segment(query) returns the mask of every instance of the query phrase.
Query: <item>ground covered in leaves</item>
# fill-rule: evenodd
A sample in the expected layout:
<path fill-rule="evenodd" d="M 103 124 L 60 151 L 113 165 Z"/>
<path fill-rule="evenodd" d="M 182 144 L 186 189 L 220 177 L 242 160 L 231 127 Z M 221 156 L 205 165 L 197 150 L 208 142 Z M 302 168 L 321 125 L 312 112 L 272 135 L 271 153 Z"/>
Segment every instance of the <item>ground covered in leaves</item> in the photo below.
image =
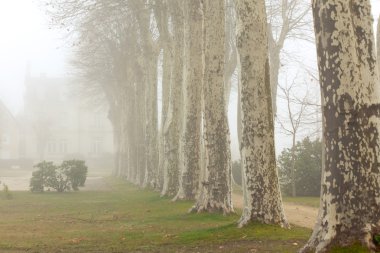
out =
<path fill-rule="evenodd" d="M 306 242 L 312 230 L 294 227 L 290 230 L 282 229 L 277 227 L 254 224 L 241 230 L 236 227 L 236 222 L 239 217 L 239 209 L 236 215 L 226 216 L 211 214 L 188 214 L 187 210 L 191 207 L 191 202 L 172 203 L 169 199 L 159 197 L 158 193 L 142 190 L 117 179 L 105 179 L 112 191 L 87 191 L 71 193 L 52 193 L 34 194 L 27 192 L 13 192 L 11 200 L 0 199 L 0 252 L 166 252 L 239 252 L 278 253 L 295 252 Z M 352 252 L 350 251 L 335 251 L 339 252 Z"/>

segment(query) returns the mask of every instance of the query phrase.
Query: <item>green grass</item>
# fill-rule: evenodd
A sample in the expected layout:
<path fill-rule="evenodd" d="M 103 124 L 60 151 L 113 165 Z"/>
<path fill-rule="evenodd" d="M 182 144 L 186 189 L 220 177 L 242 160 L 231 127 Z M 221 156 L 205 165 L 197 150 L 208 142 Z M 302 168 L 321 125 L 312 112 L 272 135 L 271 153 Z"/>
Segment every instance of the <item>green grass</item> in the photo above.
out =
<path fill-rule="evenodd" d="M 320 198 L 318 197 L 284 197 L 283 200 L 285 202 L 287 202 L 302 205 L 317 208 L 319 208 L 320 202 Z"/>
<path fill-rule="evenodd" d="M 0 252 L 151 252 L 230 252 L 285 253 L 296 252 L 306 241 L 310 235 L 311 231 L 303 228 L 295 228 L 288 230 L 273 226 L 254 224 L 242 229 L 235 227 L 240 214 L 226 216 L 211 214 L 188 214 L 187 210 L 191 207 L 192 202 L 180 202 L 174 203 L 165 198 L 160 198 L 158 193 L 141 190 L 120 180 L 106 179 L 114 190 L 105 192 L 80 192 L 59 194 L 55 193 L 34 194 L 27 192 L 13 192 L 13 200 L 0 199 Z M 334 251 L 338 252 L 351 252 L 349 251 Z"/>
<path fill-rule="evenodd" d="M 319 208 L 320 202 L 320 198 L 318 197 L 290 197 L 284 196 L 283 199 L 284 202 L 292 203 L 310 207 Z M 241 186 L 238 185 L 233 183 L 232 187 L 233 189 L 233 193 L 240 195 L 243 195 L 243 192 Z"/>
<path fill-rule="evenodd" d="M 358 244 L 353 246 L 344 248 L 333 248 L 331 251 L 331 253 L 370 253 L 372 252 L 367 249 L 362 247 L 362 246 Z"/>
<path fill-rule="evenodd" d="M 192 202 L 183 202 L 173 203 L 168 199 L 159 197 L 158 193 L 142 190 L 118 180 L 107 179 L 114 190 L 106 192 L 81 192 L 60 194 L 56 193 L 33 194 L 28 192 L 13 192 L 13 200 L 0 200 L 0 252 L 137 252 L 256 252 L 295 252 L 307 239 L 311 231 L 307 229 L 299 228 L 287 230 L 272 226 L 254 224 L 246 228 L 238 229 L 236 225 L 239 215 L 224 216 L 215 214 L 188 214 L 187 210 L 191 207 Z"/>

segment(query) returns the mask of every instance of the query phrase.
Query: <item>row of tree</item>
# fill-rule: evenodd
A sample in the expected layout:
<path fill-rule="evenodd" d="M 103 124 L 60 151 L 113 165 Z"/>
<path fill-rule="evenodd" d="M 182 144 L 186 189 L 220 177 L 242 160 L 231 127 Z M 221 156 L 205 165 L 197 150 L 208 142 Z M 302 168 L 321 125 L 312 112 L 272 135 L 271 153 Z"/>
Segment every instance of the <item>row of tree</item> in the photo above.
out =
<path fill-rule="evenodd" d="M 288 226 L 283 210 L 275 159 L 273 114 L 278 81 L 279 53 L 287 37 L 304 23 L 307 12 L 297 8 L 301 0 L 270 1 L 268 14 L 279 10 L 279 18 L 268 18 L 264 0 L 242 0 L 228 1 L 202 0 L 129 0 L 124 1 L 104 0 L 53 0 L 48 5 L 55 23 L 71 31 L 77 53 L 74 63 L 85 81 L 82 86 L 87 95 L 107 101 L 110 108 L 109 117 L 114 127 L 116 154 L 116 174 L 140 186 L 155 189 L 165 196 L 196 201 L 191 211 L 220 212 L 226 214 L 233 212 L 231 197 L 231 170 L 230 137 L 227 119 L 228 100 L 232 75 L 238 64 L 239 88 L 239 135 L 243 174 L 244 210 L 238 225 L 242 226 L 252 221 Z M 334 245 L 346 245 L 360 240 L 372 249 L 376 247 L 372 239 L 379 221 L 380 175 L 378 161 L 378 84 L 377 69 L 371 13 L 369 0 L 314 0 L 312 7 L 314 18 L 323 105 L 324 144 L 321 209 L 318 225 L 304 252 L 313 251 L 322 252 Z M 276 28 L 279 20 L 284 22 Z"/>

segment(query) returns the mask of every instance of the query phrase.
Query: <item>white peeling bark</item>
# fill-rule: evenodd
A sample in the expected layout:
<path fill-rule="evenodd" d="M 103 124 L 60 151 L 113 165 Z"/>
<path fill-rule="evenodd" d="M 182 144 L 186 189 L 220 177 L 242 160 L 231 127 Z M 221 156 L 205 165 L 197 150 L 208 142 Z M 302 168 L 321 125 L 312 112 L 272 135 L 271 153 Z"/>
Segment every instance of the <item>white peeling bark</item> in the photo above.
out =
<path fill-rule="evenodd" d="M 241 114 L 242 130 L 241 153 L 244 170 L 247 199 L 245 204 L 242 216 L 239 222 L 239 226 L 243 226 L 252 221 L 257 221 L 269 224 L 277 224 L 283 226 L 287 225 L 283 210 L 276 165 L 274 142 L 274 130 L 268 59 L 267 28 L 266 21 L 265 1 L 261 0 L 236 0 L 235 2 L 237 13 L 237 45 L 241 69 Z"/>
<path fill-rule="evenodd" d="M 165 151 L 164 180 L 163 190 L 162 190 L 161 195 L 174 197 L 177 193 L 179 188 L 179 169 L 180 163 L 179 159 L 180 139 L 180 134 L 182 114 L 182 105 L 181 98 L 182 94 L 183 72 L 183 45 L 184 41 L 183 34 L 184 36 L 183 28 L 184 24 L 183 9 L 183 0 L 170 0 L 168 3 L 169 10 L 171 17 L 173 29 L 173 55 L 174 55 L 172 67 L 172 74 L 170 88 L 170 95 L 168 113 L 164 128 L 165 140 Z"/>
<path fill-rule="evenodd" d="M 181 138 L 181 143 L 183 156 L 181 162 L 183 163 L 180 178 L 179 190 L 175 199 L 179 199 L 194 200 L 198 191 L 200 182 L 201 150 L 201 93 L 203 77 L 202 50 L 202 39 L 203 34 L 202 25 L 202 9 L 201 0 L 193 0 L 191 1 L 185 1 L 184 8 L 185 12 L 184 49 L 185 68 L 184 69 L 184 88 L 183 92 L 184 96 L 184 116 L 183 135 Z"/>
<path fill-rule="evenodd" d="M 204 0 L 204 42 L 205 47 L 204 84 L 203 88 L 204 110 L 204 136 L 206 152 L 206 166 L 205 170 L 206 176 L 206 180 L 202 182 L 202 188 L 201 193 L 191 211 L 198 212 L 221 212 L 225 214 L 233 212 L 231 197 L 231 161 L 229 131 L 225 107 L 224 84 L 224 68 L 225 46 L 225 6 L 224 1 Z"/>
<path fill-rule="evenodd" d="M 162 93 L 161 118 L 161 124 L 159 134 L 159 162 L 157 172 L 156 186 L 155 190 L 161 192 L 162 188 L 163 190 L 164 180 L 165 150 L 165 139 L 164 128 L 167 121 L 169 102 L 170 87 L 172 59 L 171 40 L 168 29 L 169 24 L 168 21 L 169 19 L 166 0 L 155 1 L 154 9 L 160 36 L 159 38 L 162 50 L 162 72 L 163 70 L 161 88 Z"/>
<path fill-rule="evenodd" d="M 325 152 L 320 213 L 318 222 L 308 243 L 300 252 L 327 252 L 334 246 L 347 246 L 359 242 L 373 250 L 379 247 L 374 243 L 373 236 L 379 234 L 380 208 L 380 191 L 379 142 L 380 112 L 375 47 L 370 4 L 369 0 L 357 1 L 331 0 L 322 2 L 313 0 L 313 9 L 321 87 L 323 96 L 324 134 L 324 146 Z"/>
<path fill-rule="evenodd" d="M 146 90 L 145 83 L 141 77 L 143 76 L 142 70 L 139 74 L 140 74 L 140 79 L 137 80 L 136 85 L 136 104 L 135 108 L 136 122 L 137 126 L 136 127 L 136 137 L 135 142 L 137 153 L 137 165 L 136 170 L 135 177 L 132 182 L 139 186 L 143 186 L 145 176 L 146 166 L 147 161 L 145 140 L 146 134 L 146 108 L 145 97 L 146 95 L 145 88 Z"/>
<path fill-rule="evenodd" d="M 157 166 L 158 162 L 158 125 L 157 84 L 157 80 L 158 52 L 155 50 L 149 50 L 150 54 L 146 55 L 147 69 L 148 73 L 147 74 L 146 107 L 147 105 L 146 134 L 147 163 L 144 181 L 143 186 L 153 189 L 156 187 L 157 181 L 157 176 L 158 170 Z"/>
<path fill-rule="evenodd" d="M 377 30 L 377 57 L 378 71 L 379 76 L 380 74 L 380 16 L 378 17 Z"/>

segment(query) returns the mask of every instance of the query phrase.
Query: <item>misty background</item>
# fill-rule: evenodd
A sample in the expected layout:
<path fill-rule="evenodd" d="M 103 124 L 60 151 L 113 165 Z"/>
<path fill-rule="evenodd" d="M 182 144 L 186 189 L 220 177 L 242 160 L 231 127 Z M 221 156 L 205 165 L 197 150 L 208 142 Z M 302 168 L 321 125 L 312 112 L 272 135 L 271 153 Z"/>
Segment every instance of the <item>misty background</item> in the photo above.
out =
<path fill-rule="evenodd" d="M 70 38 L 63 31 L 51 28 L 49 18 L 45 11 L 43 1 L 19 0 L 0 1 L 0 99 L 14 116 L 22 114 L 25 104 L 24 100 L 26 89 L 26 77 L 29 71 L 31 77 L 37 78 L 41 77 L 70 79 L 72 71 L 70 66 L 71 52 Z M 280 86 L 285 87 L 296 80 L 295 94 L 300 98 L 304 97 L 307 89 L 312 103 L 318 103 L 319 97 L 319 85 L 317 80 L 313 80 L 307 72 L 317 73 L 315 47 L 314 43 L 291 39 L 286 41 L 282 56 L 282 67 L 280 71 Z M 282 122 L 276 122 L 276 148 L 277 156 L 284 148 L 291 146 L 291 138 L 280 125 L 288 126 L 286 104 L 279 90 L 278 109 L 278 115 Z M 231 135 L 232 155 L 232 160 L 240 159 L 237 140 L 236 115 L 237 91 L 235 86 L 232 91 L 229 109 L 229 118 Z M 298 140 L 309 135 L 316 139 L 320 134 L 319 124 L 320 116 L 317 110 L 309 120 L 309 124 L 305 127 L 306 131 L 300 131 L 297 135 Z M 373 16 L 376 24 L 380 13 L 380 1 L 372 0 Z"/>

